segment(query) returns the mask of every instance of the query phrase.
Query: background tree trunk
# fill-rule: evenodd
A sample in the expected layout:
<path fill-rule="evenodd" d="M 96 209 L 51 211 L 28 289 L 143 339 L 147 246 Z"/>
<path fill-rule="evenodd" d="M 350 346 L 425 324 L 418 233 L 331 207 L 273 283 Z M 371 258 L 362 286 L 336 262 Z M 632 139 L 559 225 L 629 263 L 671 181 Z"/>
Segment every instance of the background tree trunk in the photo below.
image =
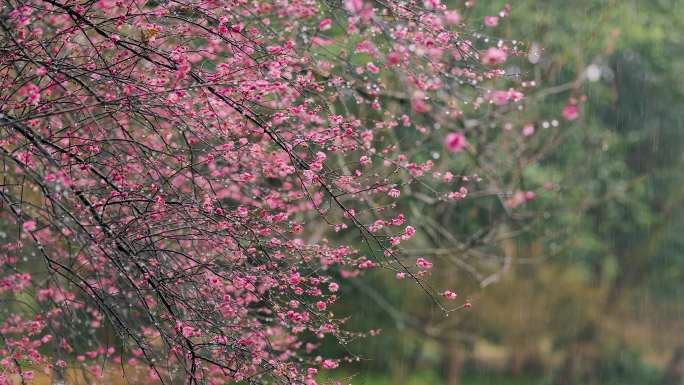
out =
<path fill-rule="evenodd" d="M 684 344 L 680 344 L 673 352 L 670 361 L 667 367 L 666 367 L 662 383 L 665 385 L 680 385 L 684 376 Z"/>
<path fill-rule="evenodd" d="M 446 341 L 446 345 L 444 348 L 445 353 L 444 372 L 444 385 L 461 385 L 461 378 L 463 363 L 463 353 L 461 345 L 462 342 L 452 339 Z"/>

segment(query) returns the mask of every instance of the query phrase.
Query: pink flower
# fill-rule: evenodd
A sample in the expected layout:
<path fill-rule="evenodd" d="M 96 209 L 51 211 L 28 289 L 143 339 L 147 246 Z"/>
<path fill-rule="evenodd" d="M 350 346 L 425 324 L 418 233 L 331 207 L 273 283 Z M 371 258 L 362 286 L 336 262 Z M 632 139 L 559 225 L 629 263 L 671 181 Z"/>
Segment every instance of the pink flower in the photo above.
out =
<path fill-rule="evenodd" d="M 248 209 L 242 206 L 239 206 L 236 211 L 236 212 L 239 217 L 246 218 L 248 215 L 249 214 Z"/>
<path fill-rule="evenodd" d="M 20 89 L 19 94 L 26 97 L 26 103 L 33 105 L 37 105 L 39 102 L 41 97 L 40 92 L 40 88 L 34 84 L 28 84 Z"/>
<path fill-rule="evenodd" d="M 441 295 L 447 299 L 450 300 L 454 300 L 457 298 L 457 294 L 449 290 L 445 290 Z"/>
<path fill-rule="evenodd" d="M 331 292 L 337 292 L 339 289 L 339 284 L 333 282 L 328 285 L 328 290 Z"/>
<path fill-rule="evenodd" d="M 534 125 L 530 123 L 531 124 L 527 124 L 523 127 L 522 134 L 527 137 L 533 135 L 535 131 L 535 129 Z"/>
<path fill-rule="evenodd" d="M 401 213 L 391 220 L 391 225 L 398 226 L 403 224 L 405 219 L 405 216 Z"/>
<path fill-rule="evenodd" d="M 326 18 L 319 23 L 319 29 L 322 30 L 326 30 L 330 29 L 332 24 L 332 20 L 330 18 Z"/>
<path fill-rule="evenodd" d="M 379 73 L 380 69 L 374 63 L 370 62 L 368 64 L 367 62 L 367 67 L 368 71 L 374 74 L 375 74 Z"/>
<path fill-rule="evenodd" d="M 425 113 L 430 111 L 430 106 L 425 100 L 425 94 L 419 91 L 415 91 L 411 100 L 412 110 L 419 113 Z"/>
<path fill-rule="evenodd" d="M 328 46 L 333 44 L 335 42 L 332 40 L 323 38 L 316 36 L 314 38 L 313 36 L 312 43 L 313 45 L 322 46 Z"/>
<path fill-rule="evenodd" d="M 577 106 L 575 105 L 568 105 L 564 107 L 562 111 L 562 115 L 566 120 L 571 121 L 576 120 L 579 116 L 579 110 Z"/>
<path fill-rule="evenodd" d="M 361 0 L 346 0 L 345 3 L 345 7 L 349 12 L 353 14 L 357 14 L 361 12 L 363 8 L 363 1 Z"/>
<path fill-rule="evenodd" d="M 23 223 L 22 227 L 24 231 L 34 231 L 36 228 L 36 221 L 32 220 L 30 220 Z"/>
<path fill-rule="evenodd" d="M 388 196 L 392 197 L 393 198 L 398 198 L 400 195 L 400 190 L 393 188 L 388 192 Z"/>
<path fill-rule="evenodd" d="M 523 93 L 512 88 L 509 88 L 508 93 L 510 99 L 514 102 L 516 102 L 520 100 L 524 97 L 524 94 Z"/>
<path fill-rule="evenodd" d="M 488 27 L 495 27 L 497 26 L 499 21 L 499 17 L 495 16 L 485 16 L 484 19 L 484 25 Z"/>
<path fill-rule="evenodd" d="M 510 208 L 515 208 L 523 204 L 531 201 L 536 198 L 536 194 L 532 191 L 518 191 L 511 197 L 506 201 L 506 205 Z"/>
<path fill-rule="evenodd" d="M 338 363 L 336 361 L 328 359 L 327 359 L 323 361 L 322 366 L 323 368 L 328 369 L 333 369 L 338 367 Z"/>
<path fill-rule="evenodd" d="M 444 20 L 447 24 L 454 25 L 459 24 L 461 20 L 461 18 L 460 14 L 456 11 L 450 10 L 451 11 L 446 11 L 444 14 Z"/>
<path fill-rule="evenodd" d="M 316 301 L 316 306 L 318 310 L 322 311 L 326 309 L 327 307 L 327 306 L 326 302 L 322 301 L 318 301 L 317 303 Z"/>
<path fill-rule="evenodd" d="M 392 51 L 387 54 L 387 60 L 388 64 L 392 65 L 396 65 L 400 63 L 401 61 L 401 56 L 399 53 Z"/>
<path fill-rule="evenodd" d="M 183 326 L 181 332 L 182 330 L 182 335 L 187 338 L 189 338 L 193 336 L 194 334 L 194 330 L 192 327 L 188 326 Z"/>
<path fill-rule="evenodd" d="M 433 266 L 433 264 L 427 260 L 423 258 L 417 258 L 416 263 L 417 266 L 423 269 L 431 269 Z"/>
<path fill-rule="evenodd" d="M 507 59 L 507 55 L 505 51 L 501 49 L 494 47 L 490 47 L 481 57 L 483 64 L 488 65 L 496 65 L 504 63 Z"/>
<path fill-rule="evenodd" d="M 404 235 L 402 237 L 404 240 L 412 238 L 415 234 L 416 231 L 414 227 L 410 226 L 407 226 L 405 229 Z"/>
<path fill-rule="evenodd" d="M 463 150 L 467 146 L 467 142 L 465 137 L 463 133 L 459 132 L 452 132 L 446 136 L 445 144 L 448 150 L 452 152 L 459 152 Z"/>
<path fill-rule="evenodd" d="M 507 104 L 510 98 L 510 94 L 506 91 L 498 90 L 488 93 L 487 95 L 487 99 L 499 106 L 503 106 Z"/>
<path fill-rule="evenodd" d="M 292 285 L 298 285 L 300 282 L 301 284 L 301 278 L 299 273 L 292 273 L 289 278 L 289 284 Z"/>

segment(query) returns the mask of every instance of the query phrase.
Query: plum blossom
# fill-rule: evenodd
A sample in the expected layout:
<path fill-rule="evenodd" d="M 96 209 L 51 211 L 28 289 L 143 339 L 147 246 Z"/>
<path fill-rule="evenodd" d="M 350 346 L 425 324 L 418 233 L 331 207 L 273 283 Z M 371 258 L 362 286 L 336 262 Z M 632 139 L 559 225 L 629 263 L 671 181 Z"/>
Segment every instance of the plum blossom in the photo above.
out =
<path fill-rule="evenodd" d="M 460 23 L 461 21 L 461 16 L 457 11 L 453 10 L 449 10 L 444 12 L 444 21 L 448 24 L 452 25 L 456 25 Z"/>
<path fill-rule="evenodd" d="M 499 48 L 495 47 L 489 47 L 481 56 L 481 60 L 483 64 L 488 65 L 498 65 L 503 63 L 507 60 L 507 55 L 505 51 Z"/>
<path fill-rule="evenodd" d="M 420 257 L 421 258 L 417 258 L 416 263 L 417 266 L 423 269 L 431 269 L 433 266 L 433 264 L 424 258 Z"/>
<path fill-rule="evenodd" d="M 363 0 L 345 0 L 345 8 L 351 13 L 355 15 L 360 13 L 363 9 Z"/>
<path fill-rule="evenodd" d="M 494 27 L 498 26 L 499 21 L 499 17 L 495 16 L 485 16 L 484 19 L 484 25 L 488 27 Z"/>
<path fill-rule="evenodd" d="M 37 222 L 33 220 L 30 220 L 23 223 L 22 227 L 24 231 L 34 231 L 36 228 Z"/>
<path fill-rule="evenodd" d="M 576 120 L 579 116 L 579 108 L 575 105 L 569 104 L 563 108 L 562 113 L 563 118 L 569 121 L 571 121 Z"/>
<path fill-rule="evenodd" d="M 522 134 L 527 137 L 533 135 L 535 131 L 535 128 L 533 124 L 529 123 L 523 127 Z"/>
<path fill-rule="evenodd" d="M 412 238 L 415 234 L 416 231 L 414 227 L 412 226 L 407 226 L 402 237 L 402 239 L 406 240 Z"/>
<path fill-rule="evenodd" d="M 367 64 L 367 68 L 369 72 L 373 74 L 377 74 L 380 72 L 380 68 L 375 65 L 374 63 L 370 62 L 368 63 Z"/>
<path fill-rule="evenodd" d="M 532 191 L 518 191 L 506 201 L 506 205 L 510 208 L 516 208 L 521 205 L 528 202 L 533 201 L 536 197 L 536 193 Z"/>
<path fill-rule="evenodd" d="M 516 102 L 520 100 L 524 97 L 523 93 L 512 88 L 506 91 L 502 90 L 498 90 L 492 91 L 486 95 L 486 99 L 499 106 L 507 105 L 511 101 Z"/>
<path fill-rule="evenodd" d="M 425 97 L 425 93 L 421 91 L 417 91 L 412 94 L 411 102 L 412 110 L 418 113 L 426 113 L 430 111 L 430 105 L 426 101 Z"/>
<path fill-rule="evenodd" d="M 446 124 L 478 109 L 489 88 L 506 73 L 500 68 L 481 68 L 503 64 L 519 48 L 492 40 L 467 41 L 464 17 L 441 0 L 379 4 L 366 0 L 343 0 L 347 18 L 319 1 L 228 2 L 220 7 L 195 6 L 190 14 L 179 17 L 177 7 L 167 2 L 144 2 L 129 10 L 115 0 L 99 0 L 91 6 L 54 3 L 45 14 L 41 1 L 24 0 L 7 14 L 3 86 L 12 91 L 2 101 L 12 117 L 4 114 L 0 147 L 9 150 L 10 173 L 43 190 L 38 193 L 58 211 L 25 206 L 2 217 L 23 231 L 12 231 L 3 247 L 13 247 L 1 259 L 0 290 L 4 296 L 33 296 L 37 314 L 10 313 L 2 334 L 14 346 L 0 364 L 16 380 L 25 362 L 49 372 L 53 358 L 38 353 L 59 350 L 92 375 L 104 375 L 103 364 L 127 364 L 156 381 L 169 373 L 157 373 L 150 363 L 172 357 L 178 373 L 200 373 L 186 382 L 228 383 L 272 381 L 315 385 L 318 368 L 333 369 L 347 360 L 325 359 L 317 351 L 327 334 L 343 333 L 344 321 L 331 312 L 341 286 L 332 279 L 352 279 L 382 266 L 359 250 L 352 231 L 328 243 L 329 232 L 311 237 L 308 230 L 357 230 L 378 234 L 385 257 L 400 255 L 400 244 L 416 235 L 397 203 L 407 180 L 425 178 L 440 199 L 464 200 L 468 193 L 468 181 L 447 171 L 442 152 L 461 152 L 469 146 L 465 134 Z M 74 266 L 89 290 L 83 291 L 78 279 L 47 282 L 44 276 L 24 274 L 14 250 L 39 248 L 56 266 Z M 120 319 L 122 338 L 140 337 L 142 341 L 167 341 L 140 349 L 108 348 L 102 330 L 110 316 Z M 420 257 L 412 267 L 395 272 L 397 280 L 425 275 L 434 264 Z M 510 88 L 489 101 L 503 105 L 521 99 L 523 94 Z M 461 80 L 480 84 L 461 95 L 452 93 Z M 411 105 L 404 112 L 389 108 L 397 97 Z M 420 139 L 403 144 L 403 135 L 390 135 L 396 129 Z M 107 296 L 107 314 L 102 313 L 98 293 Z M 24 197 L 8 188 L 11 201 L 21 202 Z M 345 30 L 331 36 L 333 21 Z M 456 294 L 448 290 L 439 294 L 452 301 Z M 489 27 L 499 22 L 496 18 L 484 20 Z M 308 342 L 310 331 L 321 343 Z M 413 21 L 413 7 L 422 14 Z M 73 304 L 79 312 L 63 311 Z"/>
<path fill-rule="evenodd" d="M 445 144 L 447 149 L 451 152 L 459 152 L 465 149 L 467 142 L 465 136 L 462 132 L 452 132 L 447 135 L 445 139 Z"/>
<path fill-rule="evenodd" d="M 322 364 L 322 367 L 326 369 L 333 369 L 338 367 L 339 366 L 337 362 L 333 360 L 329 359 L 325 359 Z"/>
<path fill-rule="evenodd" d="M 319 29 L 324 31 L 330 29 L 332 25 L 332 20 L 329 18 L 325 18 L 327 19 L 323 19 L 319 24 Z"/>

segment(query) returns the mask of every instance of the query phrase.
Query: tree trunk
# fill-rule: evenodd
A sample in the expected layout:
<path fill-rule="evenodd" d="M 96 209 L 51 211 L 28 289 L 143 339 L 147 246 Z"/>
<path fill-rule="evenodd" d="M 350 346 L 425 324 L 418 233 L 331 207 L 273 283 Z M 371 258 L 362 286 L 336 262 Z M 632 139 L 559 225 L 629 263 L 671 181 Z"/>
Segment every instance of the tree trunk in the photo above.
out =
<path fill-rule="evenodd" d="M 553 384 L 556 385 L 569 385 L 573 384 L 575 375 L 576 368 L 576 356 L 575 352 L 570 352 L 565 359 L 562 367 L 556 375 Z"/>
<path fill-rule="evenodd" d="M 63 368 L 57 367 L 55 366 L 52 371 L 51 381 L 51 385 L 66 385 L 66 381 Z"/>
<path fill-rule="evenodd" d="M 665 370 L 665 371 L 662 383 L 664 385 L 680 385 L 684 376 L 684 345 L 679 345 L 673 352 L 669 363 Z"/>
<path fill-rule="evenodd" d="M 463 363 L 462 350 L 459 342 L 454 340 L 450 340 L 446 342 L 446 355 L 444 371 L 444 385 L 461 385 L 461 374 Z"/>

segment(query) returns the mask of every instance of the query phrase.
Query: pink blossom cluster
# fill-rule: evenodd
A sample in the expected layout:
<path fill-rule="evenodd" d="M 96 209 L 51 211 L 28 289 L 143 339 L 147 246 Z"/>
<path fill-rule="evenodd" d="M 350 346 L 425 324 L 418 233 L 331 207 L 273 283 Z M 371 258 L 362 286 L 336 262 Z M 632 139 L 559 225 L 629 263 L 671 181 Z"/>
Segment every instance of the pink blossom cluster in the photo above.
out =
<path fill-rule="evenodd" d="M 7 166 L 0 219 L 15 227 L 0 255 L 0 291 L 4 295 L 32 297 L 37 309 L 4 309 L 0 317 L 0 385 L 10 384 L 10 374 L 29 381 L 35 375 L 27 366 L 53 372 L 72 364 L 97 377 L 107 376 L 101 363 L 107 361 L 143 368 L 148 380 L 195 385 L 258 380 L 314 385 L 319 369 L 331 370 L 356 357 L 323 357 L 317 348 L 326 339 L 342 342 L 378 332 L 349 332 L 334 311 L 347 279 L 358 279 L 368 270 L 389 266 L 397 270 L 397 278 L 425 279 L 434 262 L 421 258 L 406 264 L 401 245 L 420 240 L 421 231 L 395 203 L 412 198 L 408 184 L 422 185 L 435 201 L 456 204 L 470 194 L 465 182 L 447 162 L 477 151 L 477 133 L 461 128 L 466 115 L 478 115 L 476 100 L 488 100 L 499 107 L 523 99 L 516 89 L 484 91 L 504 74 L 500 66 L 520 53 L 517 43 L 502 41 L 493 45 L 466 31 L 461 13 L 438 0 L 385 2 L 383 6 L 360 0 L 344 0 L 342 9 L 331 10 L 317 1 L 225 1 L 149 2 L 134 0 L 97 0 L 84 5 L 67 0 L 9 0 L 6 27 L 0 40 L 0 97 L 0 155 Z M 401 138 L 419 138 L 419 144 L 407 150 Z M 568 121 L 577 118 L 569 105 L 562 113 Z M 497 26 L 502 15 L 484 20 L 488 27 Z M 455 292 L 443 291 L 443 299 L 456 300 Z M 350 237 L 327 239 L 345 230 Z"/>

